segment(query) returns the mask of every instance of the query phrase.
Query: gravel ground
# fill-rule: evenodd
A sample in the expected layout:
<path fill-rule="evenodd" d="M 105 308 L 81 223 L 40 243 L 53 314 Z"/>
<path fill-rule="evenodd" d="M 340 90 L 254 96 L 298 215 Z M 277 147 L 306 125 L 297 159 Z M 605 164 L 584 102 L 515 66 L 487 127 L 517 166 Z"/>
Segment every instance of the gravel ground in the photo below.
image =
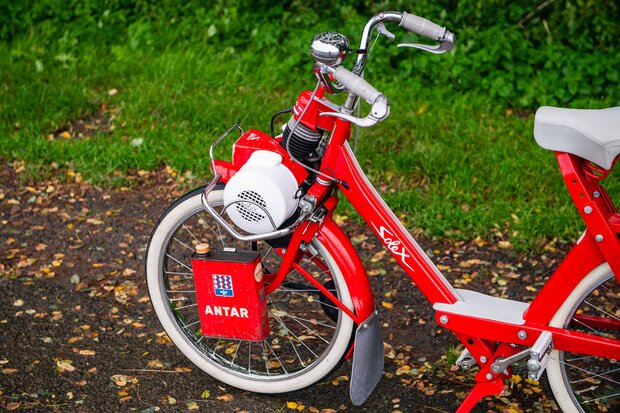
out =
<path fill-rule="evenodd" d="M 471 373 L 465 374 L 450 364 L 459 351 L 457 339 L 434 323 L 432 309 L 367 228 L 341 216 L 337 218 L 351 236 L 369 271 L 383 325 L 386 365 L 381 384 L 363 407 L 352 407 L 348 397 L 350 361 L 345 362 L 329 379 L 302 391 L 270 396 L 253 394 L 220 384 L 193 366 L 170 342 L 157 321 L 145 290 L 143 263 L 148 236 L 156 220 L 169 202 L 183 193 L 188 184 L 168 169 L 151 172 L 139 171 L 125 178 L 127 187 L 105 190 L 89 184 L 71 170 L 58 170 L 55 178 L 30 183 L 23 176 L 24 164 L 3 162 L 0 171 L 0 286 L 3 296 L 0 306 L 0 409 L 11 411 L 66 411 L 89 412 L 129 411 L 284 412 L 288 411 L 331 412 L 454 412 L 473 385 Z M 465 244 L 420 240 L 438 266 L 455 285 L 500 296 L 530 299 L 562 255 L 553 244 L 543 247 L 544 255 L 518 255 L 502 237 L 492 245 L 480 239 Z M 544 384 L 528 383 L 515 375 L 502 396 L 486 398 L 475 411 L 513 412 L 558 410 L 548 398 Z"/>

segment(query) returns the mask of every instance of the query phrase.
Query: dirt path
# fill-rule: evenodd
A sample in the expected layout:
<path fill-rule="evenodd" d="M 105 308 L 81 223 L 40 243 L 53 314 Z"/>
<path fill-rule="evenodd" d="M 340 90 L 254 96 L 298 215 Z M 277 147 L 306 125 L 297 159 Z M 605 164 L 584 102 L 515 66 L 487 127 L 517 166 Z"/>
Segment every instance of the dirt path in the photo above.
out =
<path fill-rule="evenodd" d="M 274 396 L 256 395 L 220 384 L 193 366 L 168 340 L 153 313 L 144 284 L 143 260 L 149 233 L 160 213 L 171 200 L 183 193 L 177 176 L 169 171 L 141 172 L 127 178 L 130 187 L 104 191 L 87 183 L 71 171 L 58 171 L 67 179 L 30 183 L 21 181 L 22 164 L 0 165 L 0 291 L 0 409 L 19 411 L 59 411 L 100 412 L 133 411 L 280 412 L 295 411 L 324 412 L 453 412 L 472 386 L 471 374 L 465 375 L 450 365 L 457 353 L 457 339 L 434 323 L 432 309 L 367 230 L 341 217 L 368 268 L 382 319 L 386 353 L 386 365 L 383 379 L 374 394 L 362 408 L 353 407 L 348 399 L 349 361 L 326 381 L 303 391 Z M 452 244 L 422 240 L 434 260 L 455 285 L 507 297 L 530 297 L 541 287 L 544 274 L 556 264 L 560 254 L 550 245 L 542 256 L 517 256 L 506 242 L 490 246 L 482 241 Z M 502 398 L 487 398 L 476 409 L 481 412 L 549 411 L 556 407 L 545 396 L 544 385 L 514 378 Z"/>

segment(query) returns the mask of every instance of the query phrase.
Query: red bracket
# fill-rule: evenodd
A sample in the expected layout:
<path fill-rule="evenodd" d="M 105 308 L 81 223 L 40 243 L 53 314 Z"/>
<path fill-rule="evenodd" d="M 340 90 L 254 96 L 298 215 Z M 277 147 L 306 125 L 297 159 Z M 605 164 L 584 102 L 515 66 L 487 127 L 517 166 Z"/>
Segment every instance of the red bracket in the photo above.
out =
<path fill-rule="evenodd" d="M 480 382 L 477 383 L 467 397 L 460 406 L 456 412 L 457 413 L 466 413 L 471 411 L 482 398 L 493 395 L 498 395 L 502 393 L 504 388 L 503 381 L 500 377 L 490 381 Z"/>
<path fill-rule="evenodd" d="M 609 217 L 608 222 L 613 229 L 618 233 L 620 233 L 620 214 L 616 213 L 614 213 Z"/>

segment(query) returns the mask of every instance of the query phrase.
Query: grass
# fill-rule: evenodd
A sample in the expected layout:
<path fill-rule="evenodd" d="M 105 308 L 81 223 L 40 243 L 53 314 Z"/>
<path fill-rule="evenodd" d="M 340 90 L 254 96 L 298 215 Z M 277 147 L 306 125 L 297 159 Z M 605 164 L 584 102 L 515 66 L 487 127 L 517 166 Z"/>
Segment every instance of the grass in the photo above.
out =
<path fill-rule="evenodd" d="M 50 172 L 51 163 L 80 172 L 86 179 L 99 184 L 110 184 L 130 170 L 158 168 L 163 164 L 198 177 L 208 177 L 208 147 L 214 138 L 235 122 L 246 128 L 268 129 L 271 113 L 292 105 L 301 90 L 314 88 L 311 59 L 307 56 L 308 41 L 314 33 L 328 27 L 292 29 L 282 45 L 263 47 L 264 37 L 250 38 L 246 46 L 232 46 L 213 41 L 173 41 L 184 26 L 172 26 L 156 38 L 138 34 L 148 29 L 132 27 L 128 40 L 105 45 L 87 38 L 63 51 L 68 39 L 50 37 L 36 28 L 8 43 L 0 44 L 0 156 L 8 161 L 25 160 L 34 179 Z M 532 113 L 520 117 L 476 90 L 456 93 L 448 86 L 432 90 L 415 77 L 404 79 L 382 59 L 381 49 L 395 46 L 382 39 L 369 63 L 368 79 L 392 100 L 392 116 L 376 128 L 362 131 L 358 146 L 358 157 L 366 172 L 410 229 L 421 228 L 428 236 L 460 239 L 508 237 L 518 248 L 535 249 L 545 240 L 575 238 L 583 227 L 566 194 L 553 154 L 536 146 L 532 134 Z M 108 118 L 113 128 L 82 138 L 64 139 L 57 134 L 74 121 L 92 116 Z M 620 193 L 617 175 L 609 179 L 612 194 Z M 413 59 L 422 52 L 401 49 Z M 347 33 L 356 33 L 361 27 L 349 24 Z M 352 215 L 351 207 L 343 207 L 342 214 Z M 440 66 L 442 55 L 433 59 Z"/>

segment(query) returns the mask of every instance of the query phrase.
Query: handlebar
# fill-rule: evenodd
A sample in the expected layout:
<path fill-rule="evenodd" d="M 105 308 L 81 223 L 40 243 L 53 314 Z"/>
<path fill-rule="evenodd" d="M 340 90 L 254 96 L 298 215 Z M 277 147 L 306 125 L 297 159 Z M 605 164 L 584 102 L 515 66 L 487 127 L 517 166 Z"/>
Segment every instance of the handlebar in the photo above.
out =
<path fill-rule="evenodd" d="M 439 42 L 439 44 L 434 46 L 415 44 L 402 44 L 398 46 L 418 48 L 432 53 L 439 54 L 454 49 L 455 37 L 453 33 L 427 19 L 405 12 L 398 12 L 390 11 L 378 14 L 372 17 L 365 26 L 361 37 L 359 49 L 365 52 L 359 54 L 357 58 L 352 71 L 360 77 L 363 72 L 368 54 L 367 52 L 370 45 L 372 34 L 375 28 L 382 26 L 384 22 L 398 22 L 399 26 L 407 30 L 428 38 Z"/>
<path fill-rule="evenodd" d="M 447 29 L 438 25 L 427 19 L 405 12 L 403 12 L 401 22 L 400 20 L 399 26 L 404 28 L 409 31 L 431 39 L 441 41 L 444 37 Z"/>
<path fill-rule="evenodd" d="M 372 126 L 385 119 L 389 115 L 390 109 L 389 102 L 386 96 L 377 90 L 365 80 L 356 74 L 351 72 L 342 66 L 334 68 L 325 67 L 340 84 L 354 96 L 359 96 L 372 105 L 370 113 L 364 118 L 359 118 L 351 115 L 350 112 L 346 113 L 338 112 L 330 112 L 322 113 L 321 116 L 333 116 L 348 121 L 365 128 Z"/>
<path fill-rule="evenodd" d="M 353 73 L 342 66 L 338 66 L 333 72 L 333 77 L 347 90 L 353 94 L 362 98 L 370 104 L 373 104 L 382 93 L 378 92 L 371 84 L 359 76 Z"/>
<path fill-rule="evenodd" d="M 383 120 L 390 114 L 389 100 L 362 77 L 369 49 L 372 32 L 377 28 L 381 34 L 393 39 L 394 35 L 385 29 L 383 23 L 387 21 L 398 22 L 399 26 L 422 36 L 435 40 L 440 43 L 435 45 L 413 44 L 399 44 L 398 47 L 411 47 L 438 54 L 451 50 L 454 46 L 455 39 L 453 33 L 427 19 L 405 12 L 385 12 L 374 16 L 368 21 L 364 28 L 361 39 L 359 53 L 352 71 L 348 70 L 341 65 L 343 54 L 348 47 L 348 42 L 345 37 L 337 33 L 328 32 L 315 36 L 311 48 L 311 54 L 315 60 L 317 76 L 322 83 L 328 87 L 329 93 L 338 93 L 345 90 L 350 92 L 349 96 L 341 111 L 335 112 L 322 113 L 321 116 L 333 116 L 353 123 L 362 127 L 370 127 Z M 371 111 L 364 119 L 350 115 L 357 101 L 359 96 L 372 105 Z M 328 75 L 329 74 L 339 83 L 334 85 Z M 342 46 L 346 43 L 347 47 Z"/>

